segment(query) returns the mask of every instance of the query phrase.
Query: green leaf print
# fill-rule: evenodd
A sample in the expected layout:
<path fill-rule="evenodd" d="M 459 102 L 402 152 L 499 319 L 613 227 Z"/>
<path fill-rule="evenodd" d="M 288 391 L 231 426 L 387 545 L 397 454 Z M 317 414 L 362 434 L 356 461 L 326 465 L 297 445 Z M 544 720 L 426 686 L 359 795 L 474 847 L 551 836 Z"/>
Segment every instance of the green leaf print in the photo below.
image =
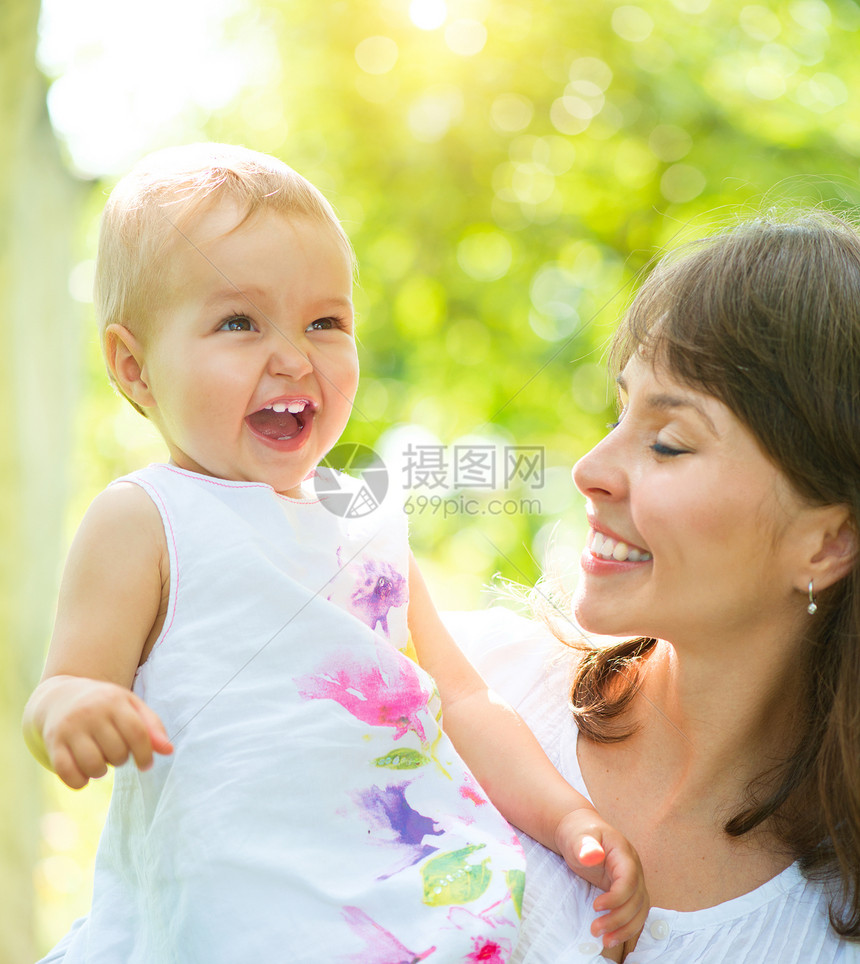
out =
<path fill-rule="evenodd" d="M 492 874 L 489 865 L 489 858 L 476 865 L 467 862 L 468 857 L 475 851 L 486 848 L 484 844 L 470 846 L 451 852 L 438 855 L 427 861 L 422 868 L 422 874 L 424 885 L 424 903 L 430 906 L 455 905 L 464 904 L 478 899 L 486 890 L 489 885 Z"/>
<path fill-rule="evenodd" d="M 405 748 L 395 750 L 385 756 L 374 759 L 374 765 L 378 767 L 400 770 L 405 770 L 414 769 L 426 765 L 430 762 L 429 758 L 412 748 Z"/>
<path fill-rule="evenodd" d="M 525 871 L 514 869 L 505 872 L 506 882 L 512 898 L 517 916 L 522 918 L 522 905 L 525 882 Z"/>

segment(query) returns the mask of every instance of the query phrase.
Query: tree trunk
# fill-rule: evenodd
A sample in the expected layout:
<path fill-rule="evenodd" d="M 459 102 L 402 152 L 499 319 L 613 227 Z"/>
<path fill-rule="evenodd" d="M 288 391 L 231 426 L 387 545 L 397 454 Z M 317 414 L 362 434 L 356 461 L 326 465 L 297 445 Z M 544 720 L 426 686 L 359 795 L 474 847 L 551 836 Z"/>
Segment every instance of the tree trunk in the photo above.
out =
<path fill-rule="evenodd" d="M 0 12 L 0 338 L 0 544 L 0 775 L 0 964 L 15 964 L 35 958 L 32 870 L 38 855 L 40 772 L 20 738 L 20 713 L 41 669 L 52 618 L 65 499 L 69 444 L 78 377 L 79 319 L 68 292 L 74 234 L 85 191 L 64 166 L 47 116 L 44 81 L 35 64 L 39 0 L 3 0 Z"/>

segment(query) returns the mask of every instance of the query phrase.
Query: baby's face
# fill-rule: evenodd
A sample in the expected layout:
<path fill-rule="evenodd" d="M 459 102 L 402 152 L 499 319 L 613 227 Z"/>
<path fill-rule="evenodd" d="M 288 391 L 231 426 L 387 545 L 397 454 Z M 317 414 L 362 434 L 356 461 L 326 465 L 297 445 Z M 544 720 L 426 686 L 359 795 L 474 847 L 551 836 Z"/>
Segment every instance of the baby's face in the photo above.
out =
<path fill-rule="evenodd" d="M 175 243 L 170 258 L 171 297 L 156 319 L 145 346 L 144 374 L 156 404 L 148 413 L 165 438 L 173 461 L 183 469 L 228 479 L 266 483 L 282 494 L 301 498 L 301 483 L 338 439 L 348 420 L 359 376 L 353 326 L 352 264 L 333 228 L 304 218 L 262 211 L 240 225 L 242 213 L 231 203 L 224 203 L 204 213 Z"/>

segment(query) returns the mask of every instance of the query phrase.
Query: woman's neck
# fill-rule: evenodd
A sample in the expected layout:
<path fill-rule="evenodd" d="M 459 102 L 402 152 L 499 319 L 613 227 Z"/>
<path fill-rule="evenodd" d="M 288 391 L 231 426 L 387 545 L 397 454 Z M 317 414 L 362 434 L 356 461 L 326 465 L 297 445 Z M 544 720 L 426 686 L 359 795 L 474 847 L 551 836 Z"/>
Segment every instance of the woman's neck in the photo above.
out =
<path fill-rule="evenodd" d="M 691 652 L 660 641 L 641 668 L 641 686 L 632 711 L 639 729 L 631 744 L 647 743 L 652 760 L 662 769 L 666 787 L 675 786 L 682 796 L 697 799 L 714 798 L 714 791 L 730 801 L 758 776 L 791 753 L 797 734 L 794 725 L 803 685 L 800 669 L 802 662 L 795 647 L 792 653 L 767 650 L 768 646 L 748 646 L 740 659 L 737 650 L 721 649 L 716 639 L 713 648 Z"/>

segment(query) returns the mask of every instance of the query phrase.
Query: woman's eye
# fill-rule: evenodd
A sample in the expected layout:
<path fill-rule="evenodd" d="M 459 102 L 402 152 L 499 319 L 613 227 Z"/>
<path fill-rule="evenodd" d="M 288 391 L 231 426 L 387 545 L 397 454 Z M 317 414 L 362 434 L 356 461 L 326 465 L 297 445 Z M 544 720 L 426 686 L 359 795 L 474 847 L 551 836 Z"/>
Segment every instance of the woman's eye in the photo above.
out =
<path fill-rule="evenodd" d="M 246 316 L 232 316 L 224 321 L 220 327 L 220 330 L 231 331 L 253 331 L 253 324 Z"/>
<path fill-rule="evenodd" d="M 657 442 L 651 445 L 651 448 L 654 453 L 661 456 L 676 456 L 686 454 L 688 454 L 689 450 L 682 449 L 669 446 L 662 443 Z"/>

